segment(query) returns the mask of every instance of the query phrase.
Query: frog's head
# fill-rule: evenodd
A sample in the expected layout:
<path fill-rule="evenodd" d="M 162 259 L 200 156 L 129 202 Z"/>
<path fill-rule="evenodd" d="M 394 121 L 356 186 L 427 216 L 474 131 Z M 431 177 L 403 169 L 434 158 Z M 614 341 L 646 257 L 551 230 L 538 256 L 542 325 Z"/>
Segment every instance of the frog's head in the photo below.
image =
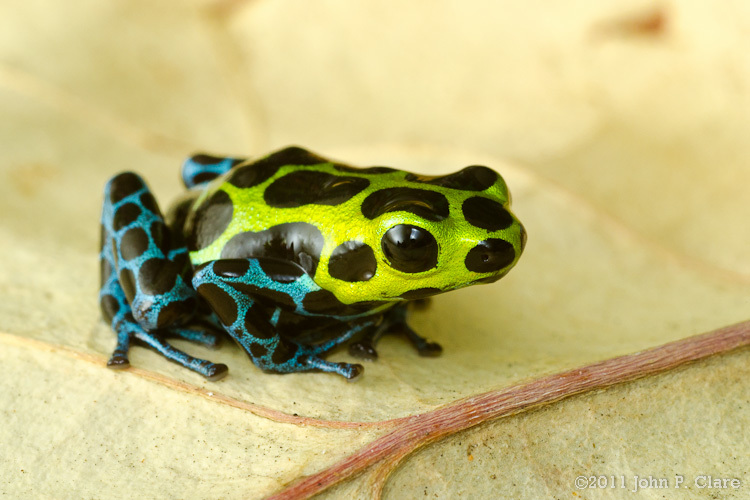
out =
<path fill-rule="evenodd" d="M 488 167 L 472 166 L 447 176 L 430 177 L 407 174 L 402 182 L 396 184 L 391 180 L 369 191 L 361 203 L 361 212 L 368 221 L 367 230 L 361 233 L 361 243 L 353 242 L 339 246 L 330 255 L 328 266 L 330 277 L 345 277 L 338 284 L 329 283 L 327 287 L 342 299 L 348 301 L 417 299 L 474 284 L 494 282 L 506 274 L 518 261 L 526 241 L 526 231 L 510 209 L 510 196 L 503 178 Z"/>

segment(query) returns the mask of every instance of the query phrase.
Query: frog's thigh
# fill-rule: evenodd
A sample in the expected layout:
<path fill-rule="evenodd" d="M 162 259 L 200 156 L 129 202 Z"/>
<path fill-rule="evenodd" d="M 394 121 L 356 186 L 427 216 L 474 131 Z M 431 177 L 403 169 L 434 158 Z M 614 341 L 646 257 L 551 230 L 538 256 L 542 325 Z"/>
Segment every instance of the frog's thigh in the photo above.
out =
<path fill-rule="evenodd" d="M 171 323 L 169 301 L 179 297 L 177 293 L 170 297 L 162 297 L 160 309 L 151 310 L 152 316 L 144 322 L 137 322 L 131 305 L 140 303 L 137 292 L 128 297 L 121 283 L 121 278 L 139 274 L 132 271 L 133 265 L 137 270 L 137 264 L 147 262 L 132 255 L 133 249 L 126 245 L 131 230 L 138 229 L 144 232 L 159 231 L 160 213 L 143 181 L 137 175 L 125 173 L 117 176 L 110 181 L 105 189 L 105 196 L 102 219 L 100 304 L 104 318 L 108 320 L 117 335 L 117 345 L 107 364 L 112 368 L 124 368 L 129 366 L 128 354 L 132 340 L 137 340 L 153 348 L 170 360 L 180 364 L 212 380 L 220 378 L 226 374 L 228 368 L 222 364 L 215 364 L 206 360 L 195 358 L 171 346 L 162 339 L 161 332 L 150 332 L 143 326 L 152 326 L 155 311 L 156 323 Z M 195 335 L 185 329 L 176 329 L 171 333 L 191 340 L 206 341 L 208 337 Z M 156 241 L 163 242 L 163 235 L 148 235 L 149 247 Z M 140 284 L 135 278 L 129 284 L 134 289 L 140 289 Z M 171 262 L 175 262 L 175 252 L 167 253 Z M 188 292 L 194 297 L 194 291 Z"/>
<path fill-rule="evenodd" d="M 143 180 L 134 173 L 127 172 L 113 177 L 106 186 L 102 220 L 104 236 L 103 246 L 111 244 L 111 250 L 105 250 L 117 279 L 131 308 L 134 318 L 146 332 L 171 326 L 189 319 L 195 308 L 195 292 L 183 278 L 190 267 L 186 248 L 170 248 L 169 231 L 153 196 Z"/>
<path fill-rule="evenodd" d="M 224 328 L 243 348 L 258 367 L 265 371 L 280 373 L 286 373 L 316 370 L 337 373 L 350 380 L 356 378 L 363 370 L 362 365 L 328 362 L 319 357 L 342 339 L 315 346 L 300 344 L 281 337 L 275 329 L 275 310 L 295 310 L 297 306 L 294 297 L 304 297 L 312 283 L 298 266 L 271 259 L 232 259 L 212 261 L 197 268 L 193 280 L 193 285 L 200 295 L 208 302 L 219 317 Z M 347 338 L 364 329 L 367 325 L 360 325 L 347 332 Z M 274 282 L 273 288 L 258 285 L 264 283 L 268 285 L 269 279 Z M 271 307 L 262 303 L 274 303 Z"/>

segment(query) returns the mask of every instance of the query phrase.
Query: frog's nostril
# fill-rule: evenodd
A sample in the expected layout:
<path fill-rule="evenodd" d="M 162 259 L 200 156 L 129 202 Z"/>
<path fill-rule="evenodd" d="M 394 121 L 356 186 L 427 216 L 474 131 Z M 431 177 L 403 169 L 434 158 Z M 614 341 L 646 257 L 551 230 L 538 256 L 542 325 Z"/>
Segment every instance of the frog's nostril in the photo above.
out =
<path fill-rule="evenodd" d="M 465 260 L 465 265 L 468 270 L 480 273 L 486 273 L 498 271 L 505 268 L 513 263 L 516 257 L 516 253 L 512 244 L 504 240 L 496 238 L 489 238 L 481 242 L 469 251 Z"/>

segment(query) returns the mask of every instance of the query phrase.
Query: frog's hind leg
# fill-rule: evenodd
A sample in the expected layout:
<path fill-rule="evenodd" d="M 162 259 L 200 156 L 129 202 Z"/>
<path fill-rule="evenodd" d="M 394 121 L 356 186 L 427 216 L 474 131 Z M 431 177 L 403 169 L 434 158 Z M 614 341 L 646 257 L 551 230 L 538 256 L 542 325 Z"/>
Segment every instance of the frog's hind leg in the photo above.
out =
<path fill-rule="evenodd" d="M 220 338 L 217 334 L 203 330 L 191 328 L 176 328 L 166 331 L 167 335 L 171 338 L 177 338 L 200 344 L 213 349 L 217 348 L 220 343 Z"/>
<path fill-rule="evenodd" d="M 350 355 L 363 359 L 372 360 L 379 358 L 375 346 L 382 336 L 386 334 L 397 334 L 405 336 L 417 351 L 420 356 L 427 357 L 436 357 L 442 353 L 442 348 L 439 344 L 430 341 L 415 332 L 407 323 L 407 304 L 399 304 L 390 309 L 385 315 L 383 321 L 378 327 L 366 332 L 364 336 L 349 346 Z M 424 303 L 417 303 L 416 307 L 424 307 Z"/>
<path fill-rule="evenodd" d="M 182 168 L 182 178 L 186 187 L 191 188 L 204 184 L 227 172 L 232 168 L 238 164 L 247 161 L 243 158 L 221 157 L 212 156 L 204 154 L 196 154 L 185 161 Z"/>
<path fill-rule="evenodd" d="M 303 372 L 317 370 L 339 374 L 350 380 L 356 379 L 363 371 L 362 365 L 325 361 L 321 356 L 334 347 L 372 326 L 373 322 L 363 321 L 348 328 L 334 339 L 319 344 L 309 345 L 281 337 L 276 330 L 276 311 L 294 311 L 308 292 L 319 289 L 305 272 L 296 265 L 274 260 L 273 267 L 276 275 L 272 276 L 263 268 L 264 259 L 249 258 L 212 261 L 197 268 L 193 280 L 193 285 L 200 295 L 204 297 L 217 314 L 224 328 L 247 353 L 255 365 L 267 372 L 280 373 Z M 268 300 L 280 306 L 268 308 Z M 289 269 L 280 269 L 286 265 Z"/>
<path fill-rule="evenodd" d="M 180 331 L 180 325 L 192 319 L 195 311 L 197 295 L 187 283 L 188 260 L 185 248 L 170 249 L 170 236 L 157 205 L 142 179 L 135 174 L 125 173 L 112 178 L 106 187 L 102 218 L 100 303 L 103 314 L 117 334 L 117 345 L 108 363 L 111 368 L 123 368 L 129 365 L 128 352 L 132 342 L 136 340 L 153 348 L 169 359 L 212 379 L 220 378 L 227 370 L 226 366 L 194 358 L 166 343 L 163 339 L 172 329 L 175 335 L 192 340 L 209 340 L 209 336 L 196 337 Z"/>
<path fill-rule="evenodd" d="M 130 366 L 128 355 L 129 349 L 133 340 L 139 341 L 160 353 L 168 359 L 196 372 L 211 380 L 218 380 L 227 374 L 228 370 L 226 365 L 213 363 L 209 361 L 193 357 L 171 346 L 162 339 L 160 333 L 151 333 L 144 330 L 134 319 L 129 305 L 122 290 L 112 272 L 100 292 L 100 303 L 104 317 L 110 321 L 112 329 L 117 333 L 117 345 L 107 363 L 108 367 L 115 369 L 122 369 Z M 209 345 L 215 344 L 217 338 L 212 334 L 195 335 L 191 336 L 187 334 L 191 330 L 183 329 L 177 329 L 167 333 Z M 197 334 L 203 332 L 191 332 Z"/>

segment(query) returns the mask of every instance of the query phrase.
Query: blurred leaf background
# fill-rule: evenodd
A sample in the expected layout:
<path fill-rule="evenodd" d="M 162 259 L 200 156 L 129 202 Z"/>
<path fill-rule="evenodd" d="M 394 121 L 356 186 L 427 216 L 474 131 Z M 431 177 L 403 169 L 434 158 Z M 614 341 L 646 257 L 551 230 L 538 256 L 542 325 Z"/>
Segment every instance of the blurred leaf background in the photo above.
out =
<path fill-rule="evenodd" d="M 291 415 L 338 421 L 373 422 L 420 413 L 463 397 L 745 320 L 750 314 L 748 253 L 750 200 L 750 6 L 747 2 L 651 1 L 559 2 L 270 0 L 241 1 L 6 1 L 0 4 L 0 357 L 5 370 L 0 395 L 0 492 L 12 498 L 262 498 L 301 476 L 320 471 L 386 431 L 378 426 L 354 429 L 281 423 L 102 366 L 115 341 L 98 312 L 98 222 L 103 184 L 117 171 L 136 170 L 147 178 L 164 208 L 180 192 L 179 165 L 193 151 L 253 157 L 292 143 L 356 165 L 387 165 L 428 174 L 448 173 L 470 164 L 487 164 L 503 174 L 513 194 L 515 211 L 530 233 L 527 249 L 518 267 L 499 283 L 435 297 L 432 309 L 414 314 L 413 326 L 445 347 L 440 359 L 419 359 L 404 341 L 389 337 L 356 385 L 323 374 L 263 375 L 231 344 L 216 352 L 181 344 L 188 352 L 230 365 L 229 378 L 211 384 L 144 349 L 132 350 L 133 366 Z M 384 498 L 503 496 L 509 498 L 659 498 L 657 490 L 576 490 L 576 475 L 686 476 L 688 488 L 670 492 L 670 498 L 746 498 L 750 486 L 748 353 L 746 349 L 669 373 L 483 425 L 434 444 L 409 456 L 385 482 Z M 367 472 L 323 494 L 330 498 L 369 498 L 379 477 Z M 698 474 L 740 478 L 741 490 L 696 490 L 691 479 Z M 71 351 L 101 362 L 84 363 Z"/>

